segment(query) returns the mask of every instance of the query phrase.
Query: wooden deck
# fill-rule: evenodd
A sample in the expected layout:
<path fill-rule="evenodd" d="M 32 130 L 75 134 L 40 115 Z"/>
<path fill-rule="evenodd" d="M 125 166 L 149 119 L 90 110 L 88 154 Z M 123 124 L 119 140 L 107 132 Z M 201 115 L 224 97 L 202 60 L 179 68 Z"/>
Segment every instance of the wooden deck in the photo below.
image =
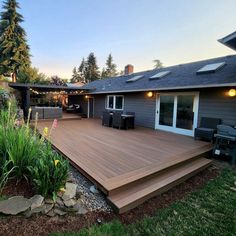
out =
<path fill-rule="evenodd" d="M 58 122 L 58 126 L 52 134 L 51 140 L 52 144 L 78 168 L 83 173 L 92 181 L 96 183 L 101 190 L 106 194 L 113 205 L 117 208 L 119 212 L 123 212 L 132 208 L 154 195 L 162 192 L 177 184 L 193 174 L 209 165 L 210 161 L 201 157 L 212 149 L 210 144 L 200 141 L 195 141 L 193 138 L 176 134 L 139 127 L 133 130 L 120 130 L 102 126 L 100 120 L 93 119 L 71 120 L 62 120 Z M 41 121 L 38 128 L 41 132 L 45 126 L 50 126 L 52 121 Z M 128 197 L 138 191 L 139 196 L 133 196 L 134 201 Z"/>

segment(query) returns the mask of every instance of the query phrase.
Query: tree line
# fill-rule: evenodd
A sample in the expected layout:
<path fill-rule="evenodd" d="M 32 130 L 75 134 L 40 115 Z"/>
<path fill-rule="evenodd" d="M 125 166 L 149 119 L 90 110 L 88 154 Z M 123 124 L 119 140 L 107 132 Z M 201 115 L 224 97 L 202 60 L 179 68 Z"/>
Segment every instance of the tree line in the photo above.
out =
<path fill-rule="evenodd" d="M 95 80 L 102 79 L 109 77 L 113 77 L 123 73 L 122 70 L 119 74 L 117 70 L 117 65 L 113 62 L 113 58 L 111 54 L 109 54 L 107 59 L 105 68 L 102 69 L 102 71 L 99 71 L 99 68 L 97 64 L 97 60 L 93 52 L 92 52 L 88 55 L 87 60 L 83 58 L 78 68 L 74 67 L 72 73 L 71 82 L 73 83 L 80 82 L 87 83 L 91 82 Z"/>

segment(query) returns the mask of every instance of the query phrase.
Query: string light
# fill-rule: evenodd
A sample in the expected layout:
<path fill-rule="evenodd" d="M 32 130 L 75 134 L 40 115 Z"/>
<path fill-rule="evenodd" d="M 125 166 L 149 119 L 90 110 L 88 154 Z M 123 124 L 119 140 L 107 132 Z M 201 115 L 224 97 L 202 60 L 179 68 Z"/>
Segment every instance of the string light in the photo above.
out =
<path fill-rule="evenodd" d="M 84 92 L 83 90 L 79 91 L 64 91 L 64 90 L 59 92 L 57 91 L 51 92 L 53 91 L 47 92 L 40 92 L 31 88 L 30 91 L 33 93 L 38 95 L 39 94 L 43 94 L 47 95 L 45 94 L 61 95 L 66 95 L 68 94 L 73 95 L 80 94 Z"/>

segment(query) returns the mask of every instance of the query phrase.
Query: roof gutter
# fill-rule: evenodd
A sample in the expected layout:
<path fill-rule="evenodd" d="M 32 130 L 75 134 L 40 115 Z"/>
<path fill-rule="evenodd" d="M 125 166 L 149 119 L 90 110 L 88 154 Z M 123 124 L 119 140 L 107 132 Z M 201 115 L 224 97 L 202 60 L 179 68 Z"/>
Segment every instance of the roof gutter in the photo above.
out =
<path fill-rule="evenodd" d="M 83 94 L 99 94 L 116 93 L 121 93 L 138 92 L 155 91 L 173 90 L 181 90 L 201 88 L 211 88 L 228 87 L 236 87 L 236 83 L 226 83 L 224 84 L 219 84 L 205 85 L 187 86 L 172 87 L 154 88 L 141 89 L 131 90 L 124 90 L 110 91 L 92 92 L 89 93 L 89 92 Z"/>

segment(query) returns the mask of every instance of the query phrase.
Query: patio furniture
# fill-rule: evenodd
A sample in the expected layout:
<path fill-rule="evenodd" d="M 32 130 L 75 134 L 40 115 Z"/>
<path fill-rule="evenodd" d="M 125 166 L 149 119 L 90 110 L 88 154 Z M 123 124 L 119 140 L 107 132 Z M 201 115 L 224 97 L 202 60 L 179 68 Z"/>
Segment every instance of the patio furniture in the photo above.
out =
<path fill-rule="evenodd" d="M 35 106 L 37 107 L 32 107 L 31 116 L 31 117 L 34 121 L 36 118 L 36 113 L 38 113 L 38 119 L 43 119 L 44 116 L 43 111 L 44 113 L 43 108 L 44 107 L 39 107 Z"/>
<path fill-rule="evenodd" d="M 234 165 L 236 161 L 236 129 L 230 126 L 226 125 L 218 125 L 217 128 L 217 134 L 213 135 L 215 136 L 216 140 L 213 150 L 213 155 L 223 155 L 230 156 L 232 159 L 231 163 Z"/>
<path fill-rule="evenodd" d="M 122 116 L 124 120 L 125 124 L 125 128 L 128 129 L 130 128 L 133 129 L 135 128 L 135 112 L 126 112 L 126 114 L 122 114 Z"/>
<path fill-rule="evenodd" d="M 62 118 L 62 108 L 58 107 L 32 107 L 31 118 L 31 119 L 35 120 L 36 118 L 36 113 L 38 113 L 38 119 L 51 119 Z"/>
<path fill-rule="evenodd" d="M 49 119 L 62 118 L 62 108 L 58 107 L 45 107 L 43 108 L 44 110 L 44 119 Z"/>
<path fill-rule="evenodd" d="M 197 138 L 207 140 L 211 142 L 215 141 L 214 140 L 214 134 L 216 133 L 217 125 L 221 124 L 221 119 L 217 118 L 202 117 L 201 119 L 200 126 L 201 127 L 195 128 L 194 138 L 197 139 Z"/>
<path fill-rule="evenodd" d="M 124 118 L 122 116 L 122 112 L 114 112 L 112 116 L 112 125 L 113 129 L 115 127 L 120 129 L 125 128 Z"/>
<path fill-rule="evenodd" d="M 112 125 L 112 118 L 109 111 L 103 111 L 102 118 L 102 125 L 105 126 L 111 127 Z"/>
<path fill-rule="evenodd" d="M 69 105 L 66 109 L 66 112 L 69 113 L 80 113 L 81 112 L 81 108 L 79 104 L 73 104 Z"/>

